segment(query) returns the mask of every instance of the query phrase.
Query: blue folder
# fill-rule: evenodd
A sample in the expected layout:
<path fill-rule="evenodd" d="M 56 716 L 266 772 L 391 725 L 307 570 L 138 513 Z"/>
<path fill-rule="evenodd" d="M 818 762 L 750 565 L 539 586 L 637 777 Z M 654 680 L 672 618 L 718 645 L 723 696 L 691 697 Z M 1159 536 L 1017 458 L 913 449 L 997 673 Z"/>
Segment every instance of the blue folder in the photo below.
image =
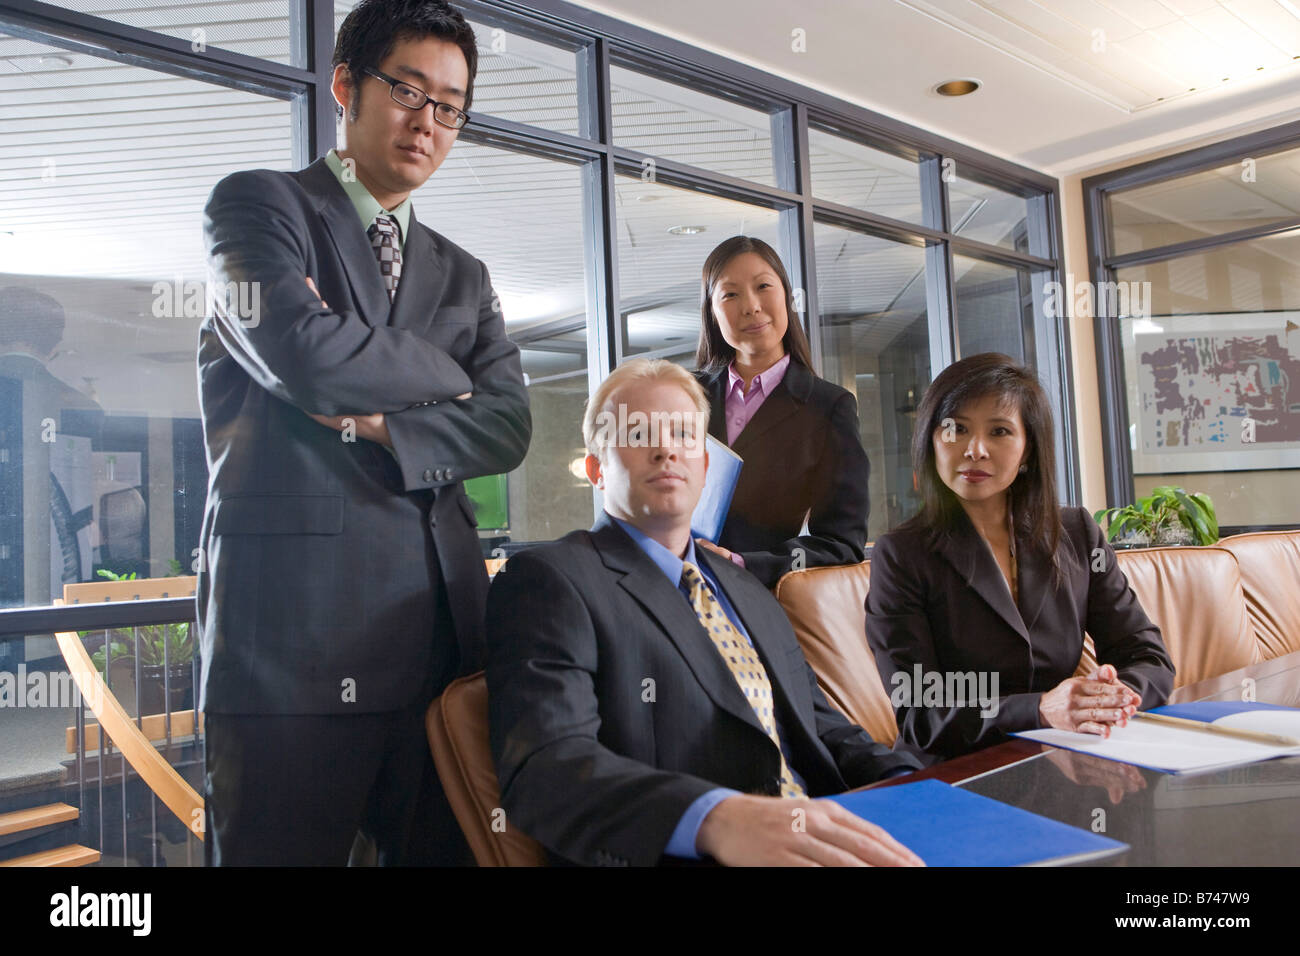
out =
<path fill-rule="evenodd" d="M 879 826 L 919 856 L 929 866 L 983 866 L 1057 865 L 1090 861 L 1119 853 L 1129 845 L 931 779 L 923 781 L 848 793 L 827 798 Z"/>
<path fill-rule="evenodd" d="M 724 526 L 743 463 L 742 459 L 733 451 L 710 435 L 706 443 L 709 460 L 704 489 L 692 515 L 691 526 L 693 536 L 703 538 L 716 544 Z"/>

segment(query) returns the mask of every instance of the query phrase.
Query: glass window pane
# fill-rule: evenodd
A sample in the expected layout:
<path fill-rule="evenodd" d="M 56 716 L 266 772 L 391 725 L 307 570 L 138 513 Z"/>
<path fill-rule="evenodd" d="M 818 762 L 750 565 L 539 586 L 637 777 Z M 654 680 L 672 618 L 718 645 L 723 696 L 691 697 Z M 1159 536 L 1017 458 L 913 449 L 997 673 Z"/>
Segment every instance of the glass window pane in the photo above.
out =
<path fill-rule="evenodd" d="M 862 441 L 871 463 L 869 539 L 873 540 L 917 512 L 921 501 L 913 488 L 910 448 L 916 408 L 930 380 L 930 356 L 925 283 L 925 250 L 818 222 L 815 228 L 817 299 L 820 312 L 822 375 L 857 395 Z"/>
<path fill-rule="evenodd" d="M 206 256 L 202 236 L 202 209 L 214 184 L 227 173 L 246 168 L 290 169 L 292 125 L 288 103 L 0 35 L 0 62 L 13 62 L 19 71 L 0 75 L 0 166 L 9 172 L 0 183 L 0 442 L 0 606 L 45 605 L 68 583 L 94 580 L 97 569 L 154 577 L 192 573 L 207 485 L 195 369 L 198 327 L 205 309 Z"/>
<path fill-rule="evenodd" d="M 694 356 L 700 325 L 701 269 L 711 250 L 733 235 L 750 235 L 768 242 L 789 262 L 778 236 L 778 211 L 631 177 L 619 177 L 616 182 L 621 327 L 625 336 L 624 355 L 666 350 L 662 358 L 680 354 Z"/>
<path fill-rule="evenodd" d="M 1028 270 L 990 263 L 954 254 L 956 320 L 960 356 L 965 357 L 985 352 L 1001 352 L 1024 364 L 1034 365 L 1033 340 L 1033 302 Z"/>
<path fill-rule="evenodd" d="M 816 197 L 908 222 L 922 223 L 922 211 L 919 168 L 917 163 L 814 128 L 809 128 L 809 145 L 812 188 Z"/>
<path fill-rule="evenodd" d="M 611 69 L 614 144 L 650 154 L 775 187 L 774 168 L 770 114 L 696 91 L 615 65 Z"/>
<path fill-rule="evenodd" d="M 306 39 L 291 20 L 291 7 L 302 0 L 228 0 L 195 4 L 165 0 L 63 0 L 60 6 L 123 24 L 187 40 L 198 53 L 207 46 L 300 67 L 306 67 Z"/>
<path fill-rule="evenodd" d="M 959 164 L 957 178 L 948 185 L 950 227 L 953 233 L 991 244 L 1005 246 L 1021 252 L 1030 252 L 1028 229 L 1029 204 L 1027 199 L 986 184 L 961 177 Z"/>
<path fill-rule="evenodd" d="M 564 49 L 527 36 L 507 27 L 500 27 L 467 18 L 475 33 L 479 59 L 470 112 L 491 114 L 515 122 L 529 124 L 577 136 L 580 132 L 578 108 L 576 53 L 572 50 Z M 356 5 L 355 0 L 335 0 L 335 31 L 341 25 L 347 14 Z"/>
<path fill-rule="evenodd" d="M 1223 167 L 1106 195 L 1112 254 L 1121 254 L 1238 230 L 1300 216 L 1300 148 L 1234 162 Z"/>
<path fill-rule="evenodd" d="M 1295 525 L 1300 518 L 1300 500 L 1295 493 L 1300 460 L 1300 288 L 1300 232 L 1221 247 L 1189 257 L 1116 271 L 1117 287 L 1128 302 L 1127 317 L 1120 320 L 1136 495 L 1143 496 L 1159 485 L 1176 485 L 1211 495 L 1221 525 L 1242 526 L 1277 524 Z"/>
<path fill-rule="evenodd" d="M 439 170 L 411 199 L 421 219 L 486 263 L 503 310 L 508 332 L 521 348 L 524 373 L 528 376 L 533 428 L 532 442 L 523 464 L 508 476 L 508 522 L 484 526 L 483 496 L 475 493 L 486 552 L 505 542 L 549 540 L 592 524 L 593 502 L 590 485 L 573 464 L 584 456 L 580 425 L 588 389 L 586 287 L 582 171 L 580 167 L 475 143 L 461 138 Z"/>

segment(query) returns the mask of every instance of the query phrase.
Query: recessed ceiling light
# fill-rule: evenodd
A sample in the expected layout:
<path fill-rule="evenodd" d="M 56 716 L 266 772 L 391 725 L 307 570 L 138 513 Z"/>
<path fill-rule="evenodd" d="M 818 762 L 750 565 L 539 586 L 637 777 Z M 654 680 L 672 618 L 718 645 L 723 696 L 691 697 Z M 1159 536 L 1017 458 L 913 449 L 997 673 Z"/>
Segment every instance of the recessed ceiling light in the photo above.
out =
<path fill-rule="evenodd" d="M 940 95 L 953 97 L 967 95 L 979 89 L 981 85 L 979 81 L 971 79 L 957 79 L 947 81 L 936 86 L 933 90 Z"/>
<path fill-rule="evenodd" d="M 73 66 L 73 61 L 70 56 L 62 55 L 43 55 L 38 58 L 38 63 L 43 66 L 53 68 L 67 68 Z"/>
<path fill-rule="evenodd" d="M 705 232 L 707 227 L 702 225 L 680 225 L 671 227 L 667 230 L 670 234 L 677 235 L 695 235 Z"/>

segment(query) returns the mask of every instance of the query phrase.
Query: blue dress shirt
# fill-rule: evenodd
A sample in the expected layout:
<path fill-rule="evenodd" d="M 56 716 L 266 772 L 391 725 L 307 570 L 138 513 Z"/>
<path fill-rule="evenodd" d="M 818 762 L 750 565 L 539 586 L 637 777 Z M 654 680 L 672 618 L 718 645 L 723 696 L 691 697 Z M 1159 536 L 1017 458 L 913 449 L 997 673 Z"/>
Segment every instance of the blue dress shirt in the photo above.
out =
<path fill-rule="evenodd" d="M 689 604 L 689 594 L 681 585 L 684 560 L 697 567 L 735 629 L 752 645 L 752 641 L 724 591 L 707 566 L 697 559 L 693 539 L 689 540 L 685 558 L 680 558 L 662 545 L 630 524 L 612 516 L 614 520 L 673 583 Z M 703 794 L 688 807 L 674 831 L 664 851 L 666 855 L 695 859 L 701 858 L 696 848 L 698 829 L 709 812 L 721 801 L 741 792 L 730 788 L 718 787 Z M 778 738 L 788 766 L 790 761 L 779 717 L 776 722 Z M 791 775 L 801 788 L 806 789 L 804 779 L 790 766 Z"/>

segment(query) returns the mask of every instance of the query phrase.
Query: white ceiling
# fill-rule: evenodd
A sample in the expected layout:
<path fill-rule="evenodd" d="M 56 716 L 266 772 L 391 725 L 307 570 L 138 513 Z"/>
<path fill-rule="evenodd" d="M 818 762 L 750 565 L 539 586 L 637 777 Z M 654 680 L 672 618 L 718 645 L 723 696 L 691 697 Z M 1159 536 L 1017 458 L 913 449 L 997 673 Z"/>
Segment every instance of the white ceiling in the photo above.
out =
<path fill-rule="evenodd" d="M 1295 120 L 1300 112 L 1300 0 L 804 0 L 796 6 L 774 0 L 667 0 L 576 0 L 579 4 L 828 93 L 980 149 L 1055 175 L 1075 173 L 1208 136 Z M 983 88 L 968 97 L 944 98 L 932 91 L 936 84 L 952 78 L 978 78 Z"/>

